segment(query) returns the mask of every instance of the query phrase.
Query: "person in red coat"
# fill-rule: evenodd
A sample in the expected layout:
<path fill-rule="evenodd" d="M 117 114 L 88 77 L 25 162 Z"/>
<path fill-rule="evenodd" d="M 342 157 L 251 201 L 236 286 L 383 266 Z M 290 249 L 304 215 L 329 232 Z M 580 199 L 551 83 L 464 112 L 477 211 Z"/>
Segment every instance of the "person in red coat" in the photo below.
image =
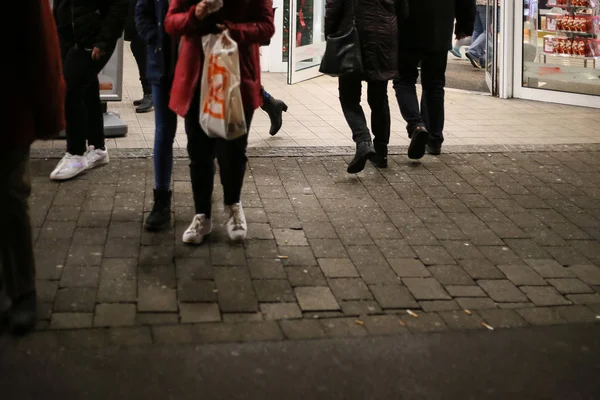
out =
<path fill-rule="evenodd" d="M 4 11 L 8 15 L 19 16 L 20 24 L 0 24 L 0 31 L 4 37 L 14 37 L 19 39 L 4 42 L 4 53 L 8 55 L 0 65 L 0 76 L 4 76 L 3 87 L 5 96 L 11 100 L 3 103 L 0 113 L 4 126 L 1 134 L 2 144 L 0 148 L 0 267 L 0 323 L 8 322 L 13 333 L 23 334 L 35 327 L 36 313 L 35 268 L 28 203 L 31 186 L 29 170 L 29 152 L 31 143 L 36 139 L 47 139 L 57 136 L 65 126 L 64 115 L 65 86 L 62 77 L 61 60 L 56 29 L 48 1 L 30 0 L 6 2 Z"/>
<path fill-rule="evenodd" d="M 255 110 L 262 105 L 259 48 L 260 43 L 270 39 L 274 33 L 272 0 L 223 0 L 223 8 L 212 14 L 208 14 L 205 0 L 195 4 L 187 0 L 172 0 L 165 22 L 165 29 L 170 35 L 181 38 L 180 50 L 171 93 L 170 108 L 185 119 L 185 127 L 188 139 L 188 152 L 190 159 L 190 173 L 196 214 L 182 238 L 185 243 L 200 244 L 212 230 L 212 196 L 215 172 L 214 159 L 218 159 L 223 190 L 228 236 L 233 241 L 245 240 L 247 226 L 240 198 L 247 164 L 246 152 L 248 143 L 247 135 L 231 141 L 209 138 L 201 128 L 199 122 L 200 107 L 199 103 L 201 75 L 204 58 L 202 47 L 202 36 L 227 29 L 239 48 L 241 77 L 241 92 L 247 126 L 249 128 Z"/>

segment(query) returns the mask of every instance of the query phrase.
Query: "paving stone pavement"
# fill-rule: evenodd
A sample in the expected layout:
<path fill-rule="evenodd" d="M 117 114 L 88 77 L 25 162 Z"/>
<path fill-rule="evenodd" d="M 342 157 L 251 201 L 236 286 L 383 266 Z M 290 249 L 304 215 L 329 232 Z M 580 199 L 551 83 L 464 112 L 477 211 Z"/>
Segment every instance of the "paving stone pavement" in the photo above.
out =
<path fill-rule="evenodd" d="M 348 157 L 252 157 L 242 196 L 249 224 L 249 239 L 242 245 L 230 245 L 225 238 L 221 209 L 222 193 L 219 187 L 214 193 L 216 230 L 202 247 L 188 247 L 179 240 L 194 213 L 186 159 L 174 161 L 173 229 L 159 233 L 144 232 L 143 220 L 152 206 L 153 168 L 150 159 L 114 159 L 110 165 L 57 185 L 46 178 L 55 160 L 32 161 L 33 191 L 31 199 L 40 309 L 38 331 L 21 342 L 28 346 L 83 346 L 250 341 L 374 335 L 466 329 L 506 328 L 533 325 L 600 322 L 600 159 L 597 152 L 500 153 L 451 154 L 412 163 L 403 156 L 392 156 L 389 170 L 367 169 L 358 176 L 345 174 Z"/>

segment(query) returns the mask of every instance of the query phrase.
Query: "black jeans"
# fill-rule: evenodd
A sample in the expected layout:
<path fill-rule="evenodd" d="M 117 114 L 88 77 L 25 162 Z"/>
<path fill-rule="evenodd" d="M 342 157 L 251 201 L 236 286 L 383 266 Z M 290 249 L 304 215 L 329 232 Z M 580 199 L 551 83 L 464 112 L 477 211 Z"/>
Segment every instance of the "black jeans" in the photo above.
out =
<path fill-rule="evenodd" d="M 147 45 L 136 32 L 131 39 L 130 47 L 136 62 L 138 69 L 139 74 L 139 78 L 141 83 L 144 95 L 148 95 L 152 94 L 152 87 L 148 80 L 146 76 L 147 62 Z"/>
<path fill-rule="evenodd" d="M 65 110 L 66 122 L 67 152 L 76 155 L 83 155 L 86 150 L 86 138 L 88 143 L 96 148 L 105 148 L 103 110 L 101 102 L 98 75 L 110 58 L 111 54 L 107 54 L 97 61 L 92 59 L 90 50 L 71 46 L 63 49 L 63 73 L 67 87 Z"/>
<path fill-rule="evenodd" d="M 215 166 L 214 160 L 217 158 L 219 165 L 221 181 L 223 188 L 225 205 L 231 205 L 240 202 L 247 162 L 246 152 L 248 144 L 248 134 L 235 140 L 229 141 L 222 139 L 209 138 L 202 129 L 199 122 L 199 100 L 200 94 L 198 89 L 197 93 L 185 118 L 185 127 L 188 140 L 187 148 L 190 161 L 190 175 L 196 214 L 205 214 L 207 218 L 211 218 L 212 202 L 212 196 L 214 184 Z M 251 112 L 245 115 L 248 132 L 249 131 L 253 113 Z"/>
<path fill-rule="evenodd" d="M 430 142 L 441 144 L 444 140 L 443 134 L 444 124 L 444 117 L 445 76 L 447 64 L 447 51 L 426 53 L 410 52 L 400 52 L 399 59 L 399 75 L 394 81 L 394 87 L 398 103 L 403 117 L 407 123 L 407 130 L 410 134 L 418 126 L 425 126 L 430 134 Z M 416 89 L 416 85 L 419 74 L 418 67 L 421 62 L 421 83 L 423 91 L 420 108 Z"/>
<path fill-rule="evenodd" d="M 371 140 L 371 136 L 367 124 L 364 112 L 360 104 L 362 93 L 362 82 L 360 78 L 352 77 L 339 77 L 339 93 L 340 101 L 345 118 L 352 131 L 353 137 L 353 142 L 358 143 L 364 141 Z M 390 135 L 391 119 L 387 91 L 388 81 L 367 82 L 368 88 L 367 97 L 368 103 L 371 109 L 371 127 L 375 137 L 374 142 L 375 146 L 388 146 Z"/>
<path fill-rule="evenodd" d="M 35 267 L 29 211 L 28 200 L 31 190 L 31 184 L 29 168 L 29 149 L 3 154 L 0 159 L 0 218 L 0 291 L 5 291 L 9 298 L 16 299 L 35 291 Z"/>

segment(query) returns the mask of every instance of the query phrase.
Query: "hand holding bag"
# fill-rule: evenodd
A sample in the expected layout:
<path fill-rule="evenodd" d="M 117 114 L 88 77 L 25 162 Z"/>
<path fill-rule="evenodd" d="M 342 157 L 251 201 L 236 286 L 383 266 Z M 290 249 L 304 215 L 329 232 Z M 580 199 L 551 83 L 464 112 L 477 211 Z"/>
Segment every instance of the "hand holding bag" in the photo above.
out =
<path fill-rule="evenodd" d="M 355 4 L 352 0 L 353 14 L 352 26 L 327 38 L 325 54 L 322 59 L 319 71 L 324 74 L 335 77 L 350 75 L 361 75 L 364 71 L 363 67 L 359 36 L 355 21 Z"/>
<path fill-rule="evenodd" d="M 240 88 L 241 77 L 238 44 L 230 38 L 229 31 L 224 31 L 218 34 L 211 34 L 202 37 L 203 47 L 205 57 L 204 62 L 201 86 L 200 107 L 200 125 L 209 137 L 233 140 L 247 134 L 247 130 Z"/>

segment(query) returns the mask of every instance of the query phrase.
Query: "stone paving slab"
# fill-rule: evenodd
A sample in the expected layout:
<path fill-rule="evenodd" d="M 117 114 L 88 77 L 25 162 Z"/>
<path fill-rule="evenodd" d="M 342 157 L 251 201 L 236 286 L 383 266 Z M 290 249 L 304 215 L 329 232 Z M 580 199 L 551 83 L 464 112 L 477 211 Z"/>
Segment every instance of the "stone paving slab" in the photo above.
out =
<path fill-rule="evenodd" d="M 572 152 L 447 154 L 412 164 L 403 156 L 392 156 L 388 170 L 367 169 L 357 176 L 345 174 L 346 157 L 253 157 L 243 191 L 251 236 L 243 245 L 230 245 L 222 228 L 222 189 L 214 190 L 216 231 L 202 247 L 185 247 L 179 238 L 192 217 L 192 200 L 186 160 L 175 160 L 173 228 L 161 233 L 145 233 L 142 221 L 150 209 L 153 184 L 152 162 L 146 159 L 114 159 L 109 166 L 89 172 L 75 180 L 58 184 L 47 181 L 54 163 L 48 160 L 33 160 L 32 220 L 38 269 L 39 331 L 22 341 L 28 345 L 62 345 L 82 346 L 272 340 L 372 335 L 464 329 L 507 328 L 529 325 L 600 322 L 600 160 L 595 152 Z"/>

